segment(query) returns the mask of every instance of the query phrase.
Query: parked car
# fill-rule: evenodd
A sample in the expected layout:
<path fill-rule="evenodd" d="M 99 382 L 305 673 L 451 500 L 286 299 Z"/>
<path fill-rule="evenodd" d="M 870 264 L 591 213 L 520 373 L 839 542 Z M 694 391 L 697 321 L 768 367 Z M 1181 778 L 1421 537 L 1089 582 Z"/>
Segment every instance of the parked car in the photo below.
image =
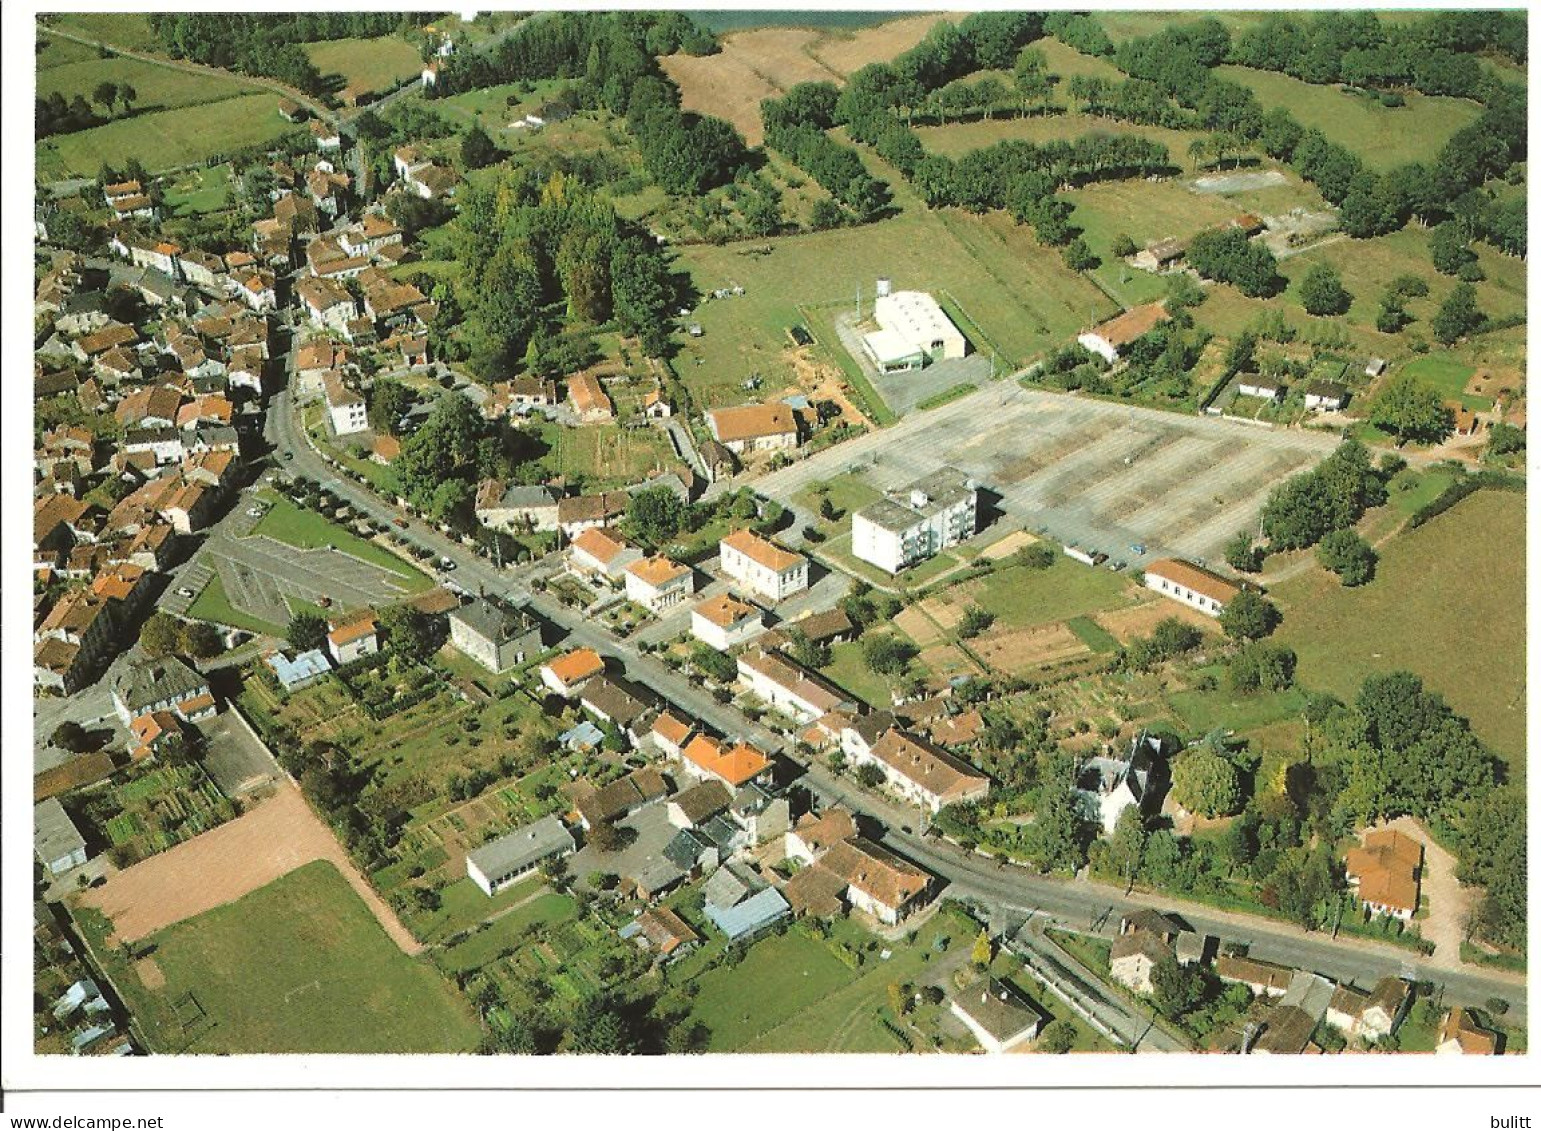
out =
<path fill-rule="evenodd" d="M 176 591 L 179 596 L 189 599 L 193 599 L 195 595 L 194 591 L 189 588 L 184 586 L 185 587 L 179 587 Z"/>
<path fill-rule="evenodd" d="M 443 555 L 440 559 L 440 566 L 446 571 L 450 571 L 455 569 L 457 563 L 452 559 Z"/>
<path fill-rule="evenodd" d="M 246 515 L 253 517 L 261 517 L 265 512 L 265 508 L 259 505 L 247 508 Z"/>
<path fill-rule="evenodd" d="M 405 519 L 401 518 L 397 518 L 392 521 L 394 526 L 401 529 L 407 529 L 409 525 Z"/>

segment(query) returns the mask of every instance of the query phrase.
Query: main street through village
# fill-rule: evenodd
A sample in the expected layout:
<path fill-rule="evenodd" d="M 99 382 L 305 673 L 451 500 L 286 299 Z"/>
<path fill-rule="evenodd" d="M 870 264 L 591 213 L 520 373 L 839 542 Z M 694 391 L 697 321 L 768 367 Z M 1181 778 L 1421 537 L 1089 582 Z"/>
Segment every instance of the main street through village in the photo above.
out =
<path fill-rule="evenodd" d="M 978 905 L 1000 931 L 1014 933 L 1029 920 L 1050 920 L 1075 929 L 1115 933 L 1124 914 L 1143 907 L 1179 913 L 1195 930 L 1248 946 L 1250 955 L 1367 986 L 1386 976 L 1430 980 L 1458 1000 L 1477 1004 L 1495 996 L 1509 1001 L 1512 1015 L 1523 1023 L 1526 1013 L 1523 977 L 1474 967 L 1438 965 L 1410 950 L 1367 941 L 1339 939 L 1254 916 L 1220 911 L 1171 897 L 1131 892 L 1083 880 L 1067 881 L 1039 876 L 1019 866 L 998 862 L 926 834 L 921 812 L 895 805 L 815 762 L 800 763 L 803 784 L 827 801 L 837 801 L 881 826 L 882 841 L 945 881 L 949 895 Z M 624 667 L 627 675 L 725 736 L 742 739 L 796 762 L 788 740 L 716 699 L 699 684 L 544 594 L 533 591 L 530 582 L 546 568 L 538 562 L 499 569 L 472 549 L 415 518 L 397 531 L 408 541 L 455 563 L 458 582 L 463 588 L 498 594 L 530 608 L 562 633 L 564 647 L 586 646 Z M 272 397 L 265 430 L 285 473 L 313 478 L 375 522 L 392 525 L 404 519 L 400 509 L 334 469 L 311 443 L 298 422 L 291 390 L 283 389 Z M 1140 1019 L 1125 1006 L 1125 1016 L 1112 1027 L 1128 1034 Z M 1146 1036 L 1146 1047 L 1165 1047 L 1158 1031 Z"/>

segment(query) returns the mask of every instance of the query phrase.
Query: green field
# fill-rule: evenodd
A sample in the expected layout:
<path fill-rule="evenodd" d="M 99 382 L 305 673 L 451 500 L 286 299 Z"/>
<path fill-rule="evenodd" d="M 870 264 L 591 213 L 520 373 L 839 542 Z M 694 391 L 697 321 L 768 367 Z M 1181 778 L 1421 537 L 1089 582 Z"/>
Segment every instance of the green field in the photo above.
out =
<path fill-rule="evenodd" d="M 1417 674 L 1472 723 L 1474 731 L 1519 774 L 1523 774 L 1525 742 L 1525 496 L 1519 493 L 1482 491 L 1418 529 L 1398 536 L 1382 548 L 1376 578 L 1364 588 L 1343 589 L 1333 576 L 1315 570 L 1276 586 L 1272 594 L 1285 618 L 1275 637 L 1299 654 L 1298 678 L 1303 687 L 1325 690 L 1351 702 L 1365 676 L 1404 668 Z"/>
<path fill-rule="evenodd" d="M 429 578 L 384 548 L 358 537 L 315 512 L 304 509 L 272 492 L 264 492 L 262 497 L 271 507 L 252 530 L 252 534 L 269 537 L 301 549 L 314 549 L 328 546 L 376 565 L 401 577 L 407 590 L 414 593 L 425 591 L 434 584 Z"/>
<path fill-rule="evenodd" d="M 1042 144 L 1052 141 L 1071 140 L 1093 133 L 1144 138 L 1167 146 L 1174 166 L 1187 167 L 1187 145 L 1196 134 L 1157 126 L 1140 125 L 1077 112 L 1021 117 L 998 117 L 988 120 L 917 126 L 915 131 L 927 152 L 956 158 L 1007 139 Z"/>
<path fill-rule="evenodd" d="M 1414 359 L 1403 366 L 1403 372 L 1422 380 L 1434 388 L 1448 401 L 1456 401 L 1475 411 L 1485 411 L 1493 406 L 1490 398 L 1465 395 L 1464 389 L 1475 371 L 1475 367 L 1452 355 L 1440 353 L 1432 353 Z"/>
<path fill-rule="evenodd" d="M 208 168 L 187 170 L 167 186 L 164 199 L 167 208 L 173 215 L 182 216 L 219 211 L 230 206 L 230 165 L 223 164 Z"/>
<path fill-rule="evenodd" d="M 59 37 L 39 34 L 35 58 L 36 68 L 39 74 L 40 87 L 42 72 L 47 69 L 101 58 L 98 49 Z"/>
<path fill-rule="evenodd" d="M 1009 366 L 1062 343 L 1084 326 L 1114 312 L 1113 303 L 1086 280 L 1065 268 L 1057 251 L 1039 246 L 1029 230 L 1002 213 L 976 217 L 954 210 L 926 211 L 896 172 L 865 152 L 862 157 L 892 186 L 901 214 L 866 226 L 754 242 L 754 248 L 771 248 L 770 254 L 750 254 L 744 245 L 682 247 L 680 261 L 702 293 L 742 285 L 744 295 L 706 301 L 692 316 L 704 329 L 704 337 L 687 340 L 675 365 L 703 408 L 749 400 L 741 382 L 758 372 L 767 391 L 790 385 L 794 375 L 785 357 L 788 327 L 804 321 L 807 308 L 831 315 L 855 310 L 858 287 L 869 315 L 876 277 L 890 277 L 897 288 L 927 290 L 960 308 L 990 339 L 975 348 L 994 344 Z M 815 326 L 816 355 L 839 367 L 845 350 L 828 330 Z"/>
<path fill-rule="evenodd" d="M 189 617 L 247 630 L 262 635 L 283 636 L 285 626 L 275 625 L 252 616 L 234 606 L 230 601 L 220 578 L 217 573 L 199 594 L 187 611 Z"/>
<path fill-rule="evenodd" d="M 1137 603 L 1141 594 L 1124 575 L 1108 570 L 1088 567 L 1060 554 L 1051 568 L 1042 571 L 1014 565 L 999 566 L 989 576 L 940 593 L 939 600 L 951 605 L 978 605 L 994 615 L 996 626 L 1025 627 L 1052 623 Z"/>
<path fill-rule="evenodd" d="M 1252 88 L 1266 110 L 1283 105 L 1303 127 L 1319 129 L 1328 139 L 1349 148 L 1374 170 L 1386 170 L 1411 162 L 1426 162 L 1435 158 L 1443 145 L 1454 133 L 1476 120 L 1482 108 L 1474 101 L 1407 93 L 1405 108 L 1387 108 L 1374 101 L 1330 86 L 1311 84 L 1283 74 L 1227 65 L 1215 68 L 1216 75 Z"/>
<path fill-rule="evenodd" d="M 348 38 L 305 44 L 303 49 L 324 78 L 331 75 L 339 75 L 342 80 L 340 86 L 354 85 L 378 93 L 388 92 L 404 80 L 418 77 L 423 66 L 418 50 L 404 40 L 393 35 L 370 39 Z"/>
<path fill-rule="evenodd" d="M 831 650 L 832 663 L 821 669 L 821 674 L 841 688 L 874 708 L 885 709 L 889 706 L 892 696 L 888 681 L 868 668 L 863 658 L 860 642 L 854 641 L 832 645 Z"/>
<path fill-rule="evenodd" d="M 478 969 L 497 959 L 501 952 L 516 945 L 531 928 L 537 925 L 548 926 L 575 918 L 578 904 L 570 895 L 554 892 L 547 892 L 536 897 L 529 903 L 503 916 L 487 927 L 478 931 L 462 942 L 443 951 L 439 961 L 450 971 Z M 529 891 L 521 891 L 521 898 L 528 896 Z"/>
<path fill-rule="evenodd" d="M 269 92 L 230 97 L 206 105 L 188 106 L 115 121 L 96 128 L 41 140 L 37 147 L 37 175 L 49 179 L 77 176 L 95 177 L 103 163 L 121 167 L 129 158 L 138 158 L 153 170 L 200 164 L 212 156 L 253 145 L 270 143 L 294 128 L 277 115 L 278 96 Z"/>
<path fill-rule="evenodd" d="M 51 26 L 90 39 L 130 49 L 156 51 L 161 50 L 161 44 L 151 31 L 147 15 L 143 13 L 119 12 L 65 12 L 53 16 L 47 21 Z"/>
<path fill-rule="evenodd" d="M 1236 694 L 1223 687 L 1223 671 L 1214 673 L 1221 678 L 1221 688 L 1211 691 L 1191 691 L 1172 692 L 1166 696 L 1167 703 L 1186 731 L 1193 734 L 1206 734 L 1218 729 L 1244 734 L 1290 719 L 1298 718 L 1305 707 L 1306 699 L 1304 693 L 1296 689 L 1275 693 Z"/>
<path fill-rule="evenodd" d="M 227 79 L 211 74 L 183 72 L 172 68 L 121 57 L 102 59 L 92 57 L 88 60 L 39 69 L 37 95 L 41 98 L 57 92 L 67 99 L 79 93 L 89 101 L 96 86 L 103 81 L 131 85 L 136 93 L 129 120 L 162 110 L 214 102 L 242 94 L 254 93 L 254 88 L 232 73 Z M 92 50 L 60 39 L 54 42 L 84 51 Z M 120 115 L 124 112 L 120 102 L 114 112 Z M 101 106 L 93 104 L 94 111 L 106 113 Z M 148 162 L 152 154 L 142 154 L 141 160 Z"/>
<path fill-rule="evenodd" d="M 539 433 L 550 449 L 541 461 L 552 477 L 562 476 L 572 481 L 581 481 L 586 489 L 595 490 L 635 483 L 653 473 L 680 463 L 666 434 L 657 428 L 626 429 L 617 424 L 597 424 L 574 428 L 558 424 L 543 424 Z"/>
<path fill-rule="evenodd" d="M 152 1003 L 153 1015 L 163 1017 L 175 1001 L 191 993 L 211 1023 L 186 1051 L 205 1053 L 459 1053 L 474 1050 L 482 1034 L 471 1009 L 429 963 L 404 956 L 332 864 L 318 860 L 241 899 L 165 929 L 152 937 L 155 961 L 166 979 L 165 988 L 154 992 L 130 981 L 124 992 Z M 173 1023 L 160 1028 L 168 1051 L 178 1051 Z"/>

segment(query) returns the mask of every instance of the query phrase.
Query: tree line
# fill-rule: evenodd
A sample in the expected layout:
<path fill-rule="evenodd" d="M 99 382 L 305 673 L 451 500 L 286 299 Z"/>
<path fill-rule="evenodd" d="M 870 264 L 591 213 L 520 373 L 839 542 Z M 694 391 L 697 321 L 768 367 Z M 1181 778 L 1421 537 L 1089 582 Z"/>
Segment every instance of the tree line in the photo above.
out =
<path fill-rule="evenodd" d="M 562 12 L 529 19 L 489 53 L 453 56 L 443 63 L 437 83 L 425 92 L 432 99 L 482 87 L 555 78 L 578 80 L 572 96 L 577 107 L 600 108 L 625 119 L 637 143 L 646 170 L 660 186 L 673 195 L 696 195 L 732 181 L 747 159 L 747 149 L 733 126 L 715 117 L 684 112 L 679 107 L 679 90 L 658 65 L 657 56 L 674 53 L 709 54 L 718 49 L 714 36 L 680 12 Z"/>

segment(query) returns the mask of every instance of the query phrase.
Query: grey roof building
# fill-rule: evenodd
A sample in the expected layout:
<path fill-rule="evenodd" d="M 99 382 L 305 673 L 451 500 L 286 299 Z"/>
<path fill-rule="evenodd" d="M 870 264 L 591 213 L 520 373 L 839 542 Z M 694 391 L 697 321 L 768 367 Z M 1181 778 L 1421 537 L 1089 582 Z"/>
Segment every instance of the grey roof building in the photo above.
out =
<path fill-rule="evenodd" d="M 731 907 L 725 908 L 709 903 L 705 907 L 705 913 L 715 926 L 725 934 L 732 943 L 759 933 L 790 914 L 790 906 L 775 888 L 767 887 L 757 894 Z"/>
<path fill-rule="evenodd" d="M 112 686 L 112 698 L 115 710 L 126 728 L 134 718 L 147 711 L 174 708 L 186 701 L 208 695 L 210 689 L 206 678 L 175 656 L 167 656 L 154 660 L 127 665 Z"/>
<path fill-rule="evenodd" d="M 491 671 L 501 673 L 539 653 L 543 647 L 540 624 L 525 611 L 493 598 L 479 597 L 449 613 L 450 640 L 457 649 Z"/>
<path fill-rule="evenodd" d="M 958 992 L 950 1004 L 951 1011 L 965 1023 L 987 1052 L 1004 1052 L 1035 1036 L 1046 1022 L 1044 1014 L 1031 1004 L 1021 998 L 1004 983 L 993 977 Z"/>
<path fill-rule="evenodd" d="M 84 840 L 57 798 L 48 798 L 34 808 L 34 828 L 35 848 L 38 857 L 50 874 L 57 875 L 84 864 L 88 859 Z"/>
<path fill-rule="evenodd" d="M 569 855 L 576 849 L 576 843 L 571 833 L 556 816 L 550 815 L 489 843 L 466 856 L 467 875 L 489 896 L 528 874 L 547 859 Z"/>

